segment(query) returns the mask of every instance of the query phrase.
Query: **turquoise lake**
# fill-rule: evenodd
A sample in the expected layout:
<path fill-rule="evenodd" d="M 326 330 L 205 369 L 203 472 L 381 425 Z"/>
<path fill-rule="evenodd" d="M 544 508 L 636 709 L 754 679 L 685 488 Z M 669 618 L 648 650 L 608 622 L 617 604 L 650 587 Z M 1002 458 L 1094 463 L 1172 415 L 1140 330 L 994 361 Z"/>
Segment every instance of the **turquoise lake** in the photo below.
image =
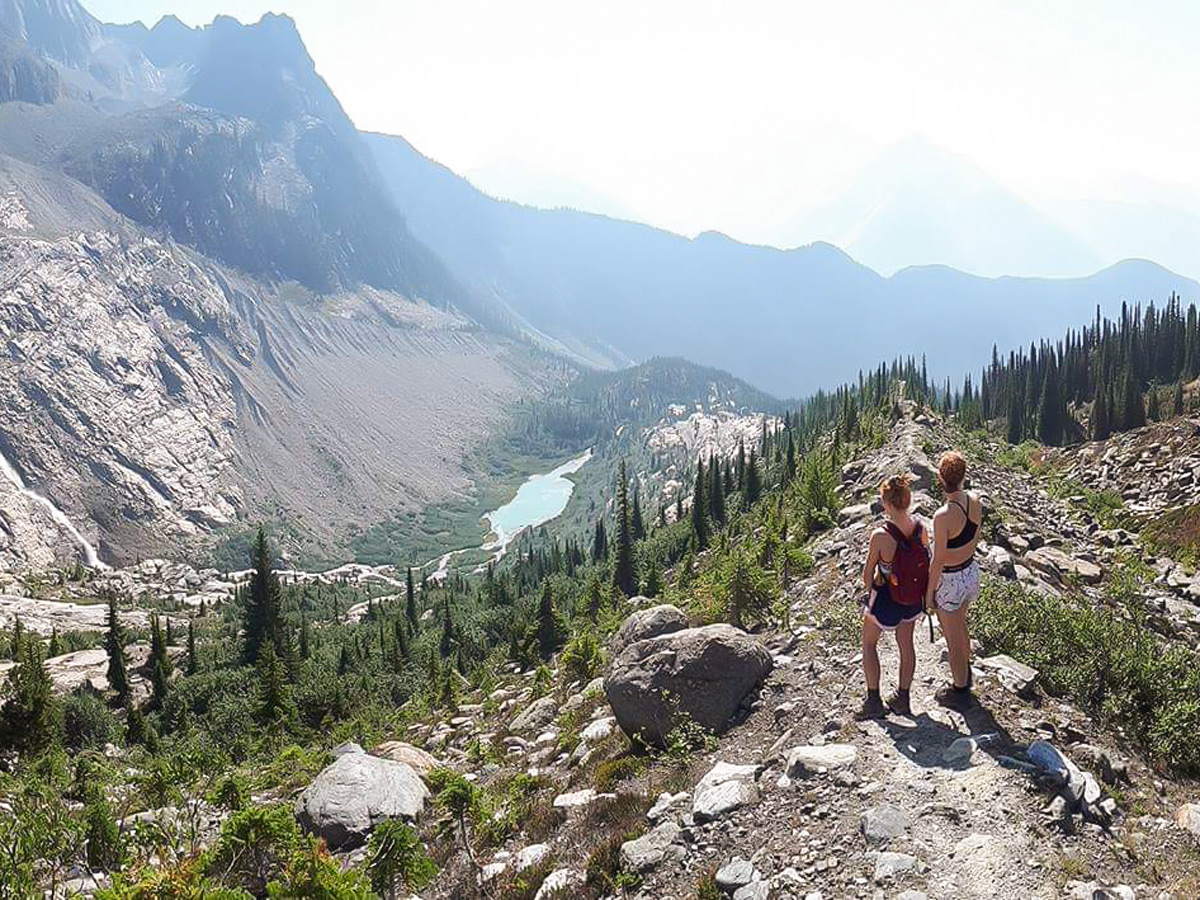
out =
<path fill-rule="evenodd" d="M 559 516 L 566 507 L 576 485 L 566 476 L 579 471 L 592 456 L 591 449 L 580 456 L 565 463 L 549 472 L 531 476 L 521 485 L 513 499 L 496 510 L 483 516 L 494 534 L 492 546 L 502 550 L 521 530 L 543 524 Z"/>

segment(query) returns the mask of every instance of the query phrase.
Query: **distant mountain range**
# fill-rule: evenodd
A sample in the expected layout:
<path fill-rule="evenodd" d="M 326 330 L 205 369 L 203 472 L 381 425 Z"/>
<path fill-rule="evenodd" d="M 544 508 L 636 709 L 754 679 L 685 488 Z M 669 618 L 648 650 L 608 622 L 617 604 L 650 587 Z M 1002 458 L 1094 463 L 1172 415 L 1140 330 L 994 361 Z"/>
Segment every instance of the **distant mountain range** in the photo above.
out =
<path fill-rule="evenodd" d="M 566 209 L 544 210 L 492 199 L 395 136 L 366 135 L 378 166 L 414 235 L 436 252 L 470 291 L 490 295 L 547 344 L 596 364 L 617 365 L 665 352 L 729 370 L 781 396 L 799 395 L 855 376 L 859 368 L 902 354 L 927 354 L 937 370 L 959 375 L 993 348 L 1016 347 L 1089 319 L 1097 304 L 1109 311 L 1128 301 L 1162 300 L 1174 292 L 1197 297 L 1197 284 L 1147 261 L 1130 260 L 1080 279 L 983 278 L 942 266 L 907 267 L 885 278 L 827 242 L 786 250 L 743 244 L 713 232 L 689 239 L 643 225 Z"/>
<path fill-rule="evenodd" d="M 273 14 L 250 26 L 224 16 L 199 29 L 168 16 L 153 27 L 99 23 L 75 0 L 0 0 L 0 421 L 0 451 L 27 485 L 51 498 L 112 556 L 141 554 L 223 532 L 267 515 L 295 524 L 321 546 L 344 547 L 351 531 L 472 489 L 460 463 L 505 417 L 505 406 L 552 389 L 579 368 L 613 368 L 665 355 L 727 370 L 778 396 L 806 394 L 898 354 L 928 355 L 932 371 L 960 373 L 998 344 L 1004 350 L 1090 318 L 1094 307 L 1198 293 L 1196 284 L 1149 262 L 1128 261 L 1080 279 L 982 278 L 945 267 L 907 267 L 886 278 L 825 242 L 785 251 L 744 244 L 712 232 L 690 239 L 632 222 L 567 209 L 543 210 L 491 198 L 397 137 L 359 133 L 319 73 L 291 19 Z M 0 483 L 0 554 L 26 555 L 49 525 Z M 1079 252 L 1039 216 L 985 190 L 988 208 L 1029 230 L 1029 242 L 1055 260 Z M 910 204 L 903 193 L 878 202 L 867 192 L 876 225 L 903 228 Z M 961 238 L 964 253 L 987 240 L 988 216 L 976 216 Z M 909 220 L 915 254 L 931 224 Z"/>

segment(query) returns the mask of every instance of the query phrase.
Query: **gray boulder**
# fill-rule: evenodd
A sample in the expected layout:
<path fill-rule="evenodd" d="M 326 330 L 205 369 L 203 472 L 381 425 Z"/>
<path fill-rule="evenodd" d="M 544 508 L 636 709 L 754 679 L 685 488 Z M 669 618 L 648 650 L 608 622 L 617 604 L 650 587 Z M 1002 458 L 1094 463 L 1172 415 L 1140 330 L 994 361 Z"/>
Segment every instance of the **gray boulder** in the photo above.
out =
<path fill-rule="evenodd" d="M 521 713 L 513 719 L 509 726 L 511 731 L 518 732 L 542 729 L 554 721 L 559 711 L 559 701 L 551 694 L 535 701 Z"/>
<path fill-rule="evenodd" d="M 621 650 L 636 642 L 687 629 L 689 624 L 687 616 L 674 605 L 664 604 L 635 612 L 628 616 L 618 631 L 613 641 L 613 646 Z"/>
<path fill-rule="evenodd" d="M 705 729 L 718 734 L 726 731 L 747 698 L 762 682 L 773 666 L 771 654 L 753 637 L 730 625 L 714 625 L 682 630 L 633 643 L 620 650 L 605 681 L 605 693 L 619 725 L 629 735 L 661 747 L 682 714 L 689 717 Z"/>
<path fill-rule="evenodd" d="M 362 843 L 376 824 L 385 819 L 398 818 L 413 821 L 419 816 L 430 793 L 420 778 L 409 765 L 360 753 L 346 753 L 328 766 L 296 800 L 295 815 L 304 830 L 322 837 L 331 849 L 353 847 Z"/>

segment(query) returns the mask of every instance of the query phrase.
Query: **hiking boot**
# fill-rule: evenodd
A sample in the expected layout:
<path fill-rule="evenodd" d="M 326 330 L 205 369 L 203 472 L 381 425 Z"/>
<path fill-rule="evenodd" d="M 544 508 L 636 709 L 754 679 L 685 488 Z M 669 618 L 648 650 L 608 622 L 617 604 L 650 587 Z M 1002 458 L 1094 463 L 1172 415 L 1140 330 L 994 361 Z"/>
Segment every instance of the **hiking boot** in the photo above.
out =
<path fill-rule="evenodd" d="M 861 721 L 884 718 L 887 711 L 881 699 L 878 691 L 869 691 L 859 712 L 855 716 L 856 720 Z"/>
<path fill-rule="evenodd" d="M 907 690 L 898 690 L 891 695 L 886 702 L 887 709 L 896 714 L 907 717 L 912 717 L 912 712 L 910 701 L 910 692 Z"/>
<path fill-rule="evenodd" d="M 945 685 L 935 695 L 935 700 L 940 705 L 956 711 L 964 711 L 976 705 L 976 700 L 970 687 L 958 688 L 952 685 Z"/>

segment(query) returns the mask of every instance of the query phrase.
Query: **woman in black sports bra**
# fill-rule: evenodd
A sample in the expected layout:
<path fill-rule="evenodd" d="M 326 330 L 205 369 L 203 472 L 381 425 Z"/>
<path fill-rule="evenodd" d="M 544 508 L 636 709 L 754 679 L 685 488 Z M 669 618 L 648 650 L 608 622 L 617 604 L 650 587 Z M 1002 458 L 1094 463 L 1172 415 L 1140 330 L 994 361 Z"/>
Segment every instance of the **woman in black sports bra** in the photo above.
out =
<path fill-rule="evenodd" d="M 952 451 L 943 455 L 939 463 L 939 477 L 947 502 L 935 513 L 933 521 L 933 551 L 926 605 L 928 611 L 937 615 L 941 629 L 946 638 L 953 683 L 939 690 L 936 696 L 938 702 L 953 708 L 964 708 L 972 703 L 971 655 L 967 613 L 968 606 L 978 595 L 980 587 L 980 568 L 975 556 L 983 510 L 981 502 L 963 489 L 967 465 L 961 454 Z"/>

